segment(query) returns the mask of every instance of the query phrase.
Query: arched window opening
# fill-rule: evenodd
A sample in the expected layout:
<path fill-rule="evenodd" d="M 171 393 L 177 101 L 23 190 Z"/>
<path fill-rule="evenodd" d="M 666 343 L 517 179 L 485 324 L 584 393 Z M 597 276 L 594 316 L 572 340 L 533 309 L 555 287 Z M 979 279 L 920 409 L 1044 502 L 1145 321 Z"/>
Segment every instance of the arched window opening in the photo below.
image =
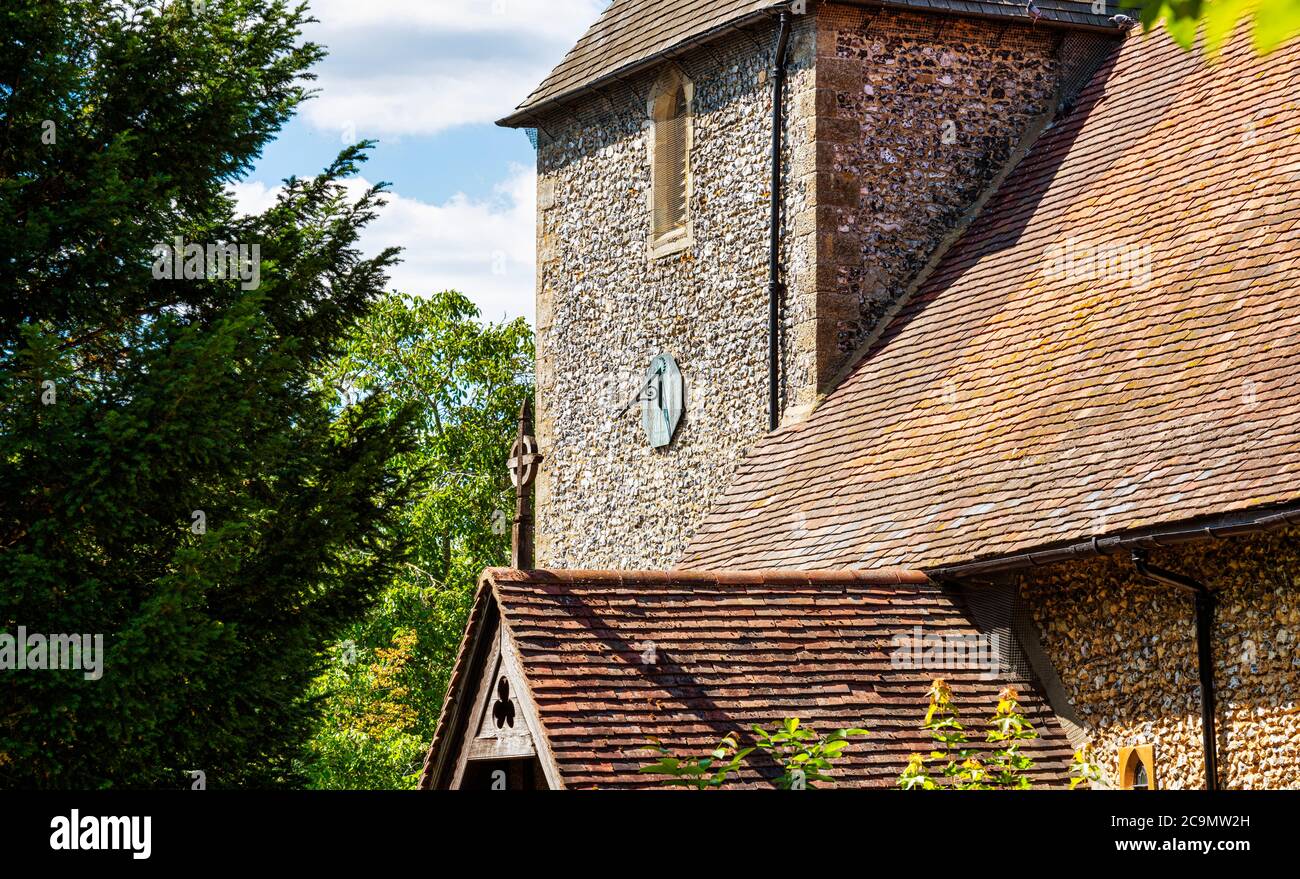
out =
<path fill-rule="evenodd" d="M 652 102 L 653 146 L 653 215 L 652 232 L 656 243 L 686 234 L 689 190 L 689 160 L 691 129 L 691 85 L 678 73 L 672 70 L 662 81 Z"/>
<path fill-rule="evenodd" d="M 1119 788 L 1126 790 L 1156 790 L 1154 759 L 1154 748 L 1149 745 L 1122 747 L 1119 754 Z"/>

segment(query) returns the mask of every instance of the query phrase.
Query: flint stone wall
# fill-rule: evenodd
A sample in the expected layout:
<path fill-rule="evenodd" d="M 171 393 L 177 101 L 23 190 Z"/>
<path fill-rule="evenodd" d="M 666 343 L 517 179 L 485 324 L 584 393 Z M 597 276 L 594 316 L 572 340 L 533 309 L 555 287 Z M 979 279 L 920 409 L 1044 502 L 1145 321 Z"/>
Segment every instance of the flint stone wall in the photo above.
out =
<path fill-rule="evenodd" d="M 1202 788 L 1204 776 L 1194 606 L 1190 595 L 1137 578 L 1128 560 L 1107 559 L 1044 570 L 1022 580 L 1020 588 L 1041 633 L 1041 642 L 1087 730 L 1108 784 L 1117 785 L 1118 749 L 1128 745 L 1153 744 L 1158 784 L 1162 789 Z M 1296 704 L 1300 676 L 1300 532 L 1287 532 L 1152 551 L 1150 562 L 1194 578 L 1219 594 L 1213 642 L 1221 787 L 1228 789 L 1300 788 L 1300 714 Z"/>

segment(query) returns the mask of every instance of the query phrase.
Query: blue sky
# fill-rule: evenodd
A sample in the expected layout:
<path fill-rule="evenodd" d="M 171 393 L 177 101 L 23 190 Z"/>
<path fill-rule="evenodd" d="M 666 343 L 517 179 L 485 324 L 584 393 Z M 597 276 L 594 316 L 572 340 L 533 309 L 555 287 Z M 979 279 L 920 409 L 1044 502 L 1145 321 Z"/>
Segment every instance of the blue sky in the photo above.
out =
<path fill-rule="evenodd" d="M 381 180 L 390 182 L 390 204 L 363 236 L 362 247 L 372 252 L 393 244 L 405 248 L 403 263 L 392 272 L 392 287 L 420 295 L 447 288 L 458 288 L 478 304 L 487 320 L 533 315 L 535 155 L 524 133 L 492 124 L 518 104 L 560 59 L 608 3 L 603 0 L 309 0 L 318 23 L 307 28 L 306 37 L 327 47 L 331 55 L 316 68 L 318 93 L 264 152 L 252 174 L 233 188 L 247 211 L 268 205 L 283 177 L 316 174 L 351 139 L 379 140 L 355 187 Z"/>

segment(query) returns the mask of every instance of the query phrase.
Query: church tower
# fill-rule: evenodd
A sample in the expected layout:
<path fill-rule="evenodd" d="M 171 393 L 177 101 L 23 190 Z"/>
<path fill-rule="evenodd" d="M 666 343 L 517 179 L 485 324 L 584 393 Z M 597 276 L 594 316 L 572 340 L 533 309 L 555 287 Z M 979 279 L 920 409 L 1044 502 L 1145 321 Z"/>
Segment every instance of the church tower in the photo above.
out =
<path fill-rule="evenodd" d="M 669 569 L 750 446 L 771 429 L 794 430 L 923 279 L 951 242 L 1115 46 L 1122 33 L 1095 4 L 1063 0 L 968 2 L 961 0 L 772 3 L 749 0 L 615 0 L 544 82 L 501 124 L 536 131 L 538 173 L 536 430 L 541 462 L 536 484 L 536 565 L 555 568 Z"/>

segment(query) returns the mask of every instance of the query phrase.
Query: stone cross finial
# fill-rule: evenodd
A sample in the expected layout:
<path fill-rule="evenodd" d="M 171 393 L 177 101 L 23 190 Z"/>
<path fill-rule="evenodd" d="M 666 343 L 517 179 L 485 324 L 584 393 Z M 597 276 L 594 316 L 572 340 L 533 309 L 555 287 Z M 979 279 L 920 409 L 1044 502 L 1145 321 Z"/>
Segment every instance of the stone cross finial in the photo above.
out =
<path fill-rule="evenodd" d="M 516 509 L 512 532 L 512 567 L 516 569 L 527 569 L 534 566 L 534 530 L 531 485 L 535 478 L 542 456 L 538 453 L 536 441 L 532 434 L 533 426 L 530 400 L 525 399 L 520 410 L 518 422 L 518 432 L 507 463 L 516 492 Z"/>

